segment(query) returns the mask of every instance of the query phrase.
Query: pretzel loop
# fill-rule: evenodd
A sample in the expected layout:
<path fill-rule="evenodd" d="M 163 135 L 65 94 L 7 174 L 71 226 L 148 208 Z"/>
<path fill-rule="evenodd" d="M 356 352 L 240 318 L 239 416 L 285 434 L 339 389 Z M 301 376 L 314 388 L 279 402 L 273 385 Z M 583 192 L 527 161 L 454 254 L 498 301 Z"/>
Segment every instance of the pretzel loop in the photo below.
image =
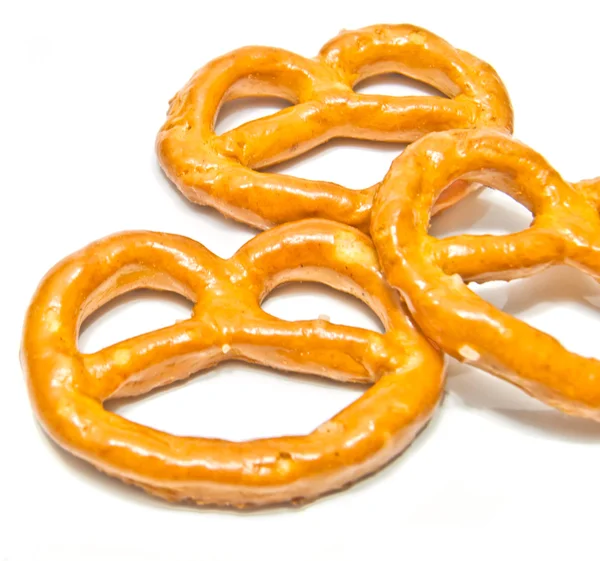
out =
<path fill-rule="evenodd" d="M 569 413 L 600 420 L 600 361 L 571 354 L 554 338 L 500 311 L 469 290 L 460 279 L 481 281 L 518 279 L 555 264 L 568 264 L 600 279 L 600 222 L 596 200 L 586 194 L 596 192 L 597 181 L 570 185 L 536 152 L 503 134 L 485 130 L 436 133 L 413 144 L 393 164 L 376 197 L 371 231 L 386 277 L 405 297 L 418 324 L 430 338 L 449 354 L 508 380 L 538 398 Z M 459 178 L 483 183 L 506 193 L 532 210 L 535 219 L 525 232 L 506 235 L 457 236 L 444 240 L 437 240 L 427 234 L 430 212 L 433 202 L 446 185 Z"/>
<path fill-rule="evenodd" d="M 191 201 L 215 207 L 226 215 L 261 228 L 309 217 L 330 218 L 368 231 L 374 186 L 357 192 L 330 182 L 308 180 L 255 170 L 301 154 L 333 138 L 342 137 L 383 141 L 410 142 L 431 131 L 486 126 L 512 132 L 512 110 L 506 90 L 494 70 L 468 53 L 458 50 L 428 31 L 408 25 L 370 27 L 354 32 L 345 32 L 327 44 L 314 61 L 280 49 L 261 47 L 243 48 L 217 59 L 198 71 L 172 101 L 167 120 L 157 137 L 157 151 L 161 165 L 168 176 Z M 282 97 L 296 104 L 292 107 L 242 125 L 220 136 L 212 129 L 221 102 L 249 95 Z M 401 97 L 357 94 L 351 89 L 361 79 L 384 72 L 397 72 L 428 83 L 452 97 L 424 96 Z M 465 194 L 467 185 L 463 182 L 444 194 L 437 208 L 444 208 Z"/>
<path fill-rule="evenodd" d="M 36 293 L 27 316 L 23 342 L 23 358 L 32 400 L 43 427 L 60 445 L 104 471 L 168 499 L 243 506 L 311 498 L 340 487 L 382 466 L 407 446 L 430 417 L 442 392 L 443 360 L 412 325 L 394 293 L 383 280 L 370 239 L 356 230 L 318 219 L 282 226 L 253 239 L 228 261 L 220 259 L 194 241 L 172 235 L 143 232 L 126 233 L 101 240 L 64 260 L 47 275 Z M 102 402 L 110 397 L 138 395 L 228 359 L 240 359 L 290 371 L 309 373 L 345 381 L 375 383 L 360 399 L 306 436 L 274 438 L 240 442 L 170 435 L 129 421 L 103 409 Z M 94 310 L 117 295 L 141 287 L 175 291 L 196 302 L 191 319 L 123 341 L 91 354 L 79 353 L 76 342 L 80 322 Z M 287 322 L 269 315 L 260 308 L 260 301 L 277 285 L 292 280 L 316 280 L 350 293 L 365 301 L 378 314 L 388 331 L 383 335 L 357 328 L 334 325 L 324 320 Z"/>

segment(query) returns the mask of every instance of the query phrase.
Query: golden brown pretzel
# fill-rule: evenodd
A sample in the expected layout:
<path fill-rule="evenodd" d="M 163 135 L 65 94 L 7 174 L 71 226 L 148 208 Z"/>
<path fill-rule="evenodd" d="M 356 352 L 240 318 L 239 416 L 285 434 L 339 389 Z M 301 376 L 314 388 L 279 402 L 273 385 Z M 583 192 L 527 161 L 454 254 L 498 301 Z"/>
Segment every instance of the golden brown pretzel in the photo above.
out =
<path fill-rule="evenodd" d="M 363 190 L 351 190 L 330 182 L 309 180 L 255 170 L 293 157 L 336 137 L 402 142 L 410 142 L 432 131 L 458 128 L 491 127 L 512 133 L 513 115 L 508 93 L 492 67 L 467 53 L 456 49 L 435 34 L 411 25 L 378 25 L 351 32 L 344 32 L 324 46 L 316 59 L 311 60 L 281 49 L 266 47 L 246 47 L 214 60 L 198 71 L 187 84 L 171 101 L 168 117 L 157 137 L 157 151 L 160 163 L 166 174 L 191 201 L 216 208 L 226 215 L 260 228 L 309 217 L 329 218 L 368 231 L 372 201 L 377 185 Z M 257 120 L 251 121 L 221 135 L 216 135 L 213 126 L 219 108 L 223 102 L 245 96 L 277 96 L 293 102 L 294 106 Z M 448 96 L 417 96 L 403 97 L 355 94 L 352 87 L 366 77 L 387 72 L 397 72 L 434 86 Z M 444 209 L 466 193 L 466 184 L 458 183 L 437 202 L 437 210 Z"/>
<path fill-rule="evenodd" d="M 30 394 L 38 418 L 49 435 L 63 447 L 106 472 L 170 500 L 188 499 L 200 503 L 245 506 L 309 499 L 348 484 L 382 466 L 407 446 L 429 419 L 442 392 L 444 360 L 411 323 L 395 293 L 383 279 L 370 238 L 352 228 L 323 220 L 307 220 L 279 227 L 254 238 L 228 260 L 220 259 L 196 242 L 179 236 L 147 232 L 117 234 L 95 243 L 62 261 L 45 277 L 34 296 L 26 320 L 22 350 Z M 228 359 L 244 360 L 296 372 L 308 373 L 350 382 L 375 383 L 360 399 L 306 436 L 271 438 L 245 442 L 175 436 L 141 426 L 103 409 L 102 402 L 111 397 L 138 395 Z M 141 286 L 178 292 L 196 303 L 191 319 L 116 344 L 90 355 L 77 351 L 78 329 L 84 318 L 113 297 Z M 276 285 L 293 280 L 315 280 L 357 296 L 377 312 L 387 331 L 383 335 L 363 329 L 336 325 L 323 320 L 286 322 L 263 312 L 259 303 Z"/>
<path fill-rule="evenodd" d="M 505 135 L 491 131 L 453 131 L 432 134 L 414 143 L 395 161 L 375 197 L 371 232 L 387 280 L 403 294 L 415 319 L 426 335 L 452 356 L 508 380 L 530 394 L 568 413 L 600 420 L 600 361 L 579 356 L 566 350 L 556 339 L 497 309 L 472 292 L 462 281 L 507 280 L 527 276 L 554 264 L 568 264 L 600 279 L 600 220 L 597 207 L 599 180 L 569 184 L 536 152 Z M 530 227 L 522 232 L 506 235 L 461 235 L 439 240 L 427 234 L 432 205 L 443 188 L 459 178 L 483 183 L 508 194 L 530 209 L 535 217 Z"/>

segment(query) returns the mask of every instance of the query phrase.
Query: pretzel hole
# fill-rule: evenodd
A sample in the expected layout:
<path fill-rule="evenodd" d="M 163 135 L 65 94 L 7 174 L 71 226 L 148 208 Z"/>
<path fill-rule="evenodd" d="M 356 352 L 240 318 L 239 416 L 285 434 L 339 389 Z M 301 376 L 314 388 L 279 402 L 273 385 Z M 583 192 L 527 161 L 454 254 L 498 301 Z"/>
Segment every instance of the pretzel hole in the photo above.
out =
<path fill-rule="evenodd" d="M 287 435 L 303 435 L 313 431 L 326 420 L 352 403 L 365 391 L 363 386 L 336 382 L 322 378 L 295 374 L 287 374 L 265 367 L 230 361 L 219 365 L 208 371 L 162 388 L 156 389 L 140 397 L 108 400 L 104 405 L 107 409 L 135 422 L 177 435 L 216 438 L 238 441 Z M 286 461 L 284 449 L 279 459 Z"/>
<path fill-rule="evenodd" d="M 526 434 L 538 439 L 563 440 L 573 445 L 580 443 L 600 443 L 597 422 L 587 419 L 566 415 L 529 396 L 512 384 L 466 364 L 450 359 L 448 370 L 448 380 L 446 386 L 448 396 L 445 403 L 450 405 L 456 402 L 460 410 L 474 413 L 479 421 L 483 413 L 487 417 L 496 417 L 499 421 L 498 428 L 504 432 L 507 428 L 512 429 L 521 435 Z M 506 432 L 506 437 L 511 438 L 510 432 Z M 465 422 L 471 422 L 466 417 Z"/>
<path fill-rule="evenodd" d="M 402 143 L 387 143 L 374 141 L 338 138 L 329 141 L 304 153 L 286 161 L 269 167 L 264 170 L 273 173 L 277 173 L 317 181 L 329 181 L 354 190 L 364 189 L 380 182 L 387 173 L 393 161 L 404 149 L 406 145 Z"/>
<path fill-rule="evenodd" d="M 600 348 L 598 344 L 598 329 L 600 318 L 600 286 L 592 277 L 572 267 L 564 266 L 554 266 L 531 277 L 504 282 L 485 283 L 475 289 L 483 298 L 491 302 L 504 311 L 524 321 L 530 325 L 555 337 L 570 351 L 588 357 L 600 358 Z"/>
<path fill-rule="evenodd" d="M 385 330 L 382 321 L 368 305 L 358 297 L 316 282 L 289 282 L 272 290 L 260 306 L 271 315 L 287 321 L 310 320 L 326 321 L 337 324 L 361 328 L 384 334 Z"/>
<path fill-rule="evenodd" d="M 358 81 L 353 87 L 354 93 L 365 95 L 380 95 L 400 97 L 413 96 L 427 96 L 448 97 L 439 90 L 428 84 L 401 74 L 395 73 L 383 73 L 364 78 Z"/>
<path fill-rule="evenodd" d="M 119 296 L 102 306 L 94 312 L 84 321 L 80 330 L 78 344 L 80 352 L 87 353 L 93 353 L 120 341 L 170 325 L 177 321 L 181 321 L 191 317 L 193 307 L 193 303 L 184 297 L 174 292 L 158 291 L 147 289 L 138 289 Z"/>
<path fill-rule="evenodd" d="M 223 103 L 218 112 L 215 120 L 214 129 L 216 134 L 220 135 L 238 127 L 247 122 L 271 115 L 293 105 L 292 103 L 285 99 L 270 96 L 268 97 L 243 97 Z"/>
<path fill-rule="evenodd" d="M 596 342 L 600 317 L 600 285 L 588 275 L 571 267 L 555 266 L 528 278 L 507 281 L 493 281 L 480 284 L 470 282 L 469 287 L 481 297 L 499 309 L 556 338 L 570 351 L 586 357 L 600 358 L 600 348 Z M 561 427 L 568 431 L 570 427 L 594 427 L 593 434 L 598 438 L 596 426 L 592 422 L 581 419 L 567 417 L 525 394 L 519 389 L 504 381 L 484 373 L 469 365 L 452 361 L 449 370 L 450 376 L 448 386 L 449 392 L 461 401 L 472 407 L 498 411 L 503 415 L 529 426 L 539 425 L 547 434 L 548 428 Z"/>
<path fill-rule="evenodd" d="M 521 204 L 505 193 L 491 188 L 485 188 L 468 196 L 432 219 L 429 234 L 439 239 L 462 234 L 485 234 L 502 235 L 522 231 L 529 227 L 533 219 L 532 213 Z"/>

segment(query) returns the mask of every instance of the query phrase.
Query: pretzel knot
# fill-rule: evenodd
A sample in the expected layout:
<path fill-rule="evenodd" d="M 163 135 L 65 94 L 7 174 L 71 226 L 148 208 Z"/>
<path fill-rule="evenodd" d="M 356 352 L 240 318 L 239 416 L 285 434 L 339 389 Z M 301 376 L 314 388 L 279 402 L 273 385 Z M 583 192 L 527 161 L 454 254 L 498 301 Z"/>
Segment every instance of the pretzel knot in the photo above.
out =
<path fill-rule="evenodd" d="M 493 68 L 470 54 L 456 49 L 439 37 L 423 29 L 409 25 L 379 25 L 341 34 L 324 46 L 316 59 L 310 60 L 281 49 L 265 47 L 246 47 L 214 60 L 196 73 L 188 83 L 171 101 L 168 117 L 157 138 L 157 152 L 162 169 L 188 199 L 199 204 L 213 206 L 226 215 L 263 229 L 279 223 L 314 217 L 333 219 L 368 232 L 372 202 L 377 186 L 356 191 L 326 181 L 314 181 L 255 170 L 292 158 L 336 137 L 399 142 L 410 142 L 430 132 L 449 129 L 486 127 L 512 132 L 513 114 L 508 94 Z M 218 110 L 223 102 L 246 96 L 277 96 L 296 104 L 272 115 L 249 122 L 221 135 L 216 135 L 213 127 Z M 367 77 L 388 72 L 399 73 L 429 84 L 449 96 L 415 96 L 403 97 L 356 94 L 352 87 Z M 447 207 L 467 192 L 467 183 L 459 182 L 437 202 L 436 211 Z"/>
<path fill-rule="evenodd" d="M 41 423 L 55 442 L 104 471 L 167 499 L 242 506 L 311 499 L 376 470 L 406 447 L 429 419 L 441 395 L 444 373 L 443 359 L 410 322 L 396 294 L 383 279 L 370 238 L 351 228 L 320 219 L 282 226 L 253 238 L 229 260 L 220 259 L 198 243 L 179 236 L 147 232 L 133 232 L 112 236 L 91 245 L 61 262 L 43 279 L 27 314 L 23 344 L 23 359 L 32 401 Z M 306 436 L 293 436 L 242 442 L 176 436 L 141 426 L 103 409 L 102 402 L 109 398 L 142 394 L 228 359 L 243 360 L 289 371 L 313 374 L 348 382 L 374 383 L 361 398 Z M 118 295 L 142 287 L 174 291 L 196 302 L 191 319 L 129 339 L 89 355 L 77 350 L 78 326 L 90 313 Z M 264 312 L 259 303 L 276 286 L 287 281 L 315 280 L 358 297 L 375 311 L 387 330 L 382 334 L 323 321 L 283 321 Z"/>
<path fill-rule="evenodd" d="M 472 292 L 462 281 L 508 280 L 527 276 L 552 265 L 567 264 L 600 279 L 600 219 L 598 213 L 600 179 L 573 184 L 568 183 L 536 152 L 503 134 L 491 131 L 454 131 L 433 134 L 411 145 L 394 163 L 375 198 L 371 233 L 386 277 L 405 297 L 417 324 L 446 353 L 505 379 L 545 402 L 568 413 L 600 420 L 600 361 L 576 355 L 566 350 L 556 339 L 497 309 Z M 457 179 L 480 182 L 506 193 L 530 209 L 535 217 L 530 227 L 522 232 L 506 235 L 461 235 L 440 240 L 427 235 L 432 204 L 445 187 Z"/>

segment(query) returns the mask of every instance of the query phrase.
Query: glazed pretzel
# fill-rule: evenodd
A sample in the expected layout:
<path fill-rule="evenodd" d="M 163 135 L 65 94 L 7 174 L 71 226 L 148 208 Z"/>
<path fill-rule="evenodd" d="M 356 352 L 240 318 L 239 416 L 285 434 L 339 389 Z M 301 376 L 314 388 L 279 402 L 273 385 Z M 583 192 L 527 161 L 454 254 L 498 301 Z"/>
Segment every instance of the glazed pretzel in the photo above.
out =
<path fill-rule="evenodd" d="M 432 33 L 412 25 L 379 25 L 341 34 L 324 46 L 316 59 L 310 60 L 281 49 L 265 47 L 246 47 L 214 60 L 196 73 L 188 83 L 171 101 L 168 117 L 157 137 L 157 153 L 163 170 L 189 200 L 214 207 L 225 215 L 260 228 L 309 217 L 329 218 L 368 231 L 372 201 L 377 185 L 363 190 L 351 190 L 330 182 L 309 180 L 255 170 L 292 158 L 335 137 L 401 142 L 410 142 L 432 131 L 458 128 L 491 127 L 512 133 L 513 114 L 508 94 L 493 68 L 468 53 L 456 49 Z M 213 124 L 222 102 L 246 96 L 277 96 L 296 104 L 272 115 L 246 123 L 222 135 L 215 135 Z M 396 72 L 432 85 L 448 96 L 415 96 L 403 97 L 355 94 L 352 86 L 367 77 L 387 72 Z M 440 211 L 465 194 L 467 185 L 462 181 L 446 192 L 435 208 Z"/>
<path fill-rule="evenodd" d="M 448 354 L 507 380 L 537 398 L 570 414 L 600 420 L 600 361 L 579 356 L 566 350 L 556 339 L 497 309 L 472 292 L 462 281 L 508 280 L 527 276 L 555 264 L 569 264 L 600 280 L 600 220 L 597 207 L 600 179 L 570 185 L 536 152 L 503 134 L 491 131 L 454 131 L 433 134 L 411 145 L 394 163 L 375 198 L 371 233 L 387 278 L 405 297 L 416 321 L 426 334 Z M 427 234 L 431 206 L 443 188 L 459 178 L 483 183 L 508 194 L 531 210 L 535 217 L 530 227 L 522 232 L 505 235 L 461 235 L 439 240 Z"/>
<path fill-rule="evenodd" d="M 370 238 L 349 227 L 318 219 L 284 225 L 255 237 L 228 260 L 220 259 L 198 243 L 179 236 L 146 232 L 123 233 L 97 242 L 62 261 L 44 278 L 30 306 L 24 331 L 23 357 L 30 393 L 38 417 L 47 432 L 60 445 L 105 472 L 169 500 L 189 499 L 198 503 L 243 506 L 311 499 L 347 484 L 381 467 L 408 445 L 430 417 L 441 394 L 444 375 L 443 359 L 410 322 L 395 292 L 384 282 Z M 307 435 L 241 442 L 176 436 L 141 426 L 103 409 L 102 402 L 109 398 L 142 394 L 228 359 L 242 360 L 294 372 L 308 373 L 348 382 L 375 383 L 360 399 Z M 118 295 L 140 287 L 174 291 L 195 302 L 192 318 L 87 355 L 77 350 L 79 325 L 90 313 Z M 357 296 L 375 311 L 387 330 L 384 335 L 358 328 L 335 325 L 323 320 L 288 322 L 263 312 L 259 303 L 276 285 L 293 280 L 315 280 Z"/>

